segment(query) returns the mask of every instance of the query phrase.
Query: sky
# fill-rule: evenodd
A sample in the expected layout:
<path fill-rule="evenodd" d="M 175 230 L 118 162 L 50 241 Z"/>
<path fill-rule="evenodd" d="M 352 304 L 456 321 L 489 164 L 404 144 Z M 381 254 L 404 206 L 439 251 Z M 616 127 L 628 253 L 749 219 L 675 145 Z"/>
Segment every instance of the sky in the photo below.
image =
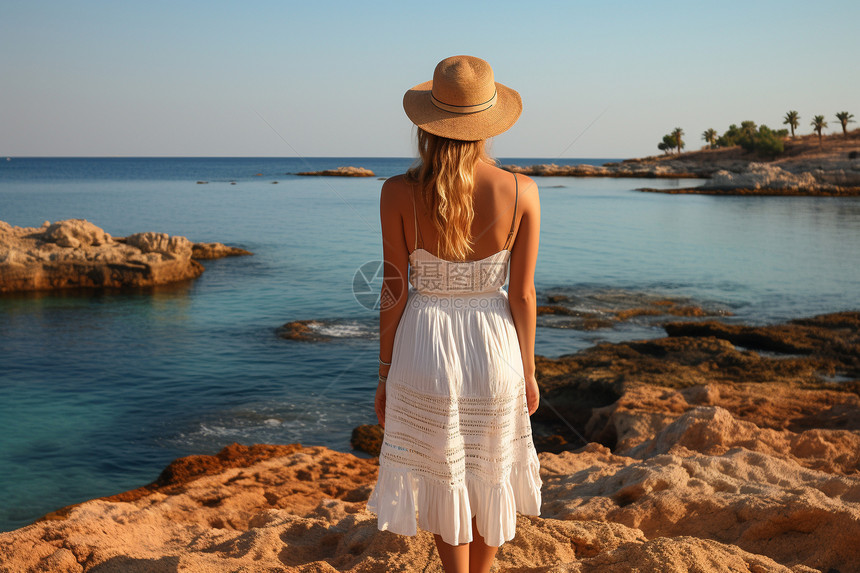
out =
<path fill-rule="evenodd" d="M 845 110 L 860 118 L 860 72 L 858 68 L 860 3 L 855 0 L 792 1 L 788 0 L 533 2 L 359 2 L 315 1 L 197 2 L 183 0 L 135 2 L 4 0 L 0 5 L 0 156 L 414 156 L 414 129 L 401 108 L 404 91 L 431 78 L 436 63 L 449 56 L 468 53 L 491 62 L 496 80 L 520 92 L 525 107 L 517 125 L 491 142 L 496 157 L 623 158 L 656 154 L 662 136 L 678 126 L 685 131 L 688 151 L 702 146 L 701 132 L 711 127 L 720 132 L 747 119 L 778 129 L 787 110 L 800 112 L 800 133 L 810 133 L 812 115 L 825 114 L 831 133 L 841 129 L 833 114 Z"/>

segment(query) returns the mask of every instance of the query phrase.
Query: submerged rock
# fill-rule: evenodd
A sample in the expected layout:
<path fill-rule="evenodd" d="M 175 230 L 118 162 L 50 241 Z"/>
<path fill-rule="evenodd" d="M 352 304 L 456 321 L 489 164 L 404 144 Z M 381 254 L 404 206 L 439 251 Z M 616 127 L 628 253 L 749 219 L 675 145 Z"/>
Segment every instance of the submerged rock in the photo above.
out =
<path fill-rule="evenodd" d="M 331 340 L 332 337 L 322 333 L 320 330 L 323 325 L 321 321 L 309 319 L 307 320 L 299 320 L 286 323 L 277 329 L 277 335 L 281 338 L 290 340 L 309 341 L 320 341 Z"/>

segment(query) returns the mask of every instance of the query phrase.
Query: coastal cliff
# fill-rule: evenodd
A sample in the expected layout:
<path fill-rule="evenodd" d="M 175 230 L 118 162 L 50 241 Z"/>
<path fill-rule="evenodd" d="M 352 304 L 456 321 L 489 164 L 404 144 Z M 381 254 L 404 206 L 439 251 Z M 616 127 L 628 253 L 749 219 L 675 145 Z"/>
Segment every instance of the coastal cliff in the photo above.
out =
<path fill-rule="evenodd" d="M 860 312 L 844 312 L 769 326 L 746 326 L 715 321 L 667 323 L 665 338 L 599 346 L 557 359 L 539 358 L 537 366 L 544 399 L 534 425 L 576 428 L 587 439 L 577 445 L 574 434 L 559 437 L 571 440 L 558 451 L 540 453 L 543 501 L 541 518 L 518 517 L 516 538 L 500 549 L 496 570 L 527 572 L 626 573 L 630 571 L 831 573 L 856 571 L 860 552 Z M 62 509 L 25 528 L 0 535 L 0 572 L 179 571 L 442 571 L 428 532 L 409 539 L 377 530 L 376 518 L 364 508 L 377 473 L 377 461 L 318 447 L 231 445 L 215 456 L 193 456 L 175 461 L 150 486 Z"/>
<path fill-rule="evenodd" d="M 151 232 L 139 233 L 123 238 L 115 238 L 87 220 L 71 219 L 52 223 L 46 222 L 39 228 L 14 227 L 0 220 L 0 293 L 55 290 L 92 287 L 105 288 L 144 287 L 167 284 L 199 277 L 205 269 L 194 259 L 208 259 L 239 255 L 251 255 L 249 251 L 216 243 L 193 243 L 184 237 Z"/>

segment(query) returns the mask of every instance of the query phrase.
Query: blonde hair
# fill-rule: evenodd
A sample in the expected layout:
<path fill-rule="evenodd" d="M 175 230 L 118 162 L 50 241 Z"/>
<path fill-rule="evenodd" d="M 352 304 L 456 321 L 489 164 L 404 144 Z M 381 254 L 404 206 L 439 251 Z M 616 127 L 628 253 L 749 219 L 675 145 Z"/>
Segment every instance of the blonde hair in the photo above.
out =
<path fill-rule="evenodd" d="M 419 159 L 418 164 L 407 172 L 407 177 L 419 184 L 421 200 L 430 214 L 438 237 L 436 250 L 439 257 L 451 260 L 465 260 L 474 250 L 472 245 L 471 226 L 474 218 L 473 195 L 476 183 L 476 170 L 479 162 L 494 163 L 487 153 L 484 140 L 474 141 L 462 141 L 436 136 L 418 128 L 417 138 Z"/>

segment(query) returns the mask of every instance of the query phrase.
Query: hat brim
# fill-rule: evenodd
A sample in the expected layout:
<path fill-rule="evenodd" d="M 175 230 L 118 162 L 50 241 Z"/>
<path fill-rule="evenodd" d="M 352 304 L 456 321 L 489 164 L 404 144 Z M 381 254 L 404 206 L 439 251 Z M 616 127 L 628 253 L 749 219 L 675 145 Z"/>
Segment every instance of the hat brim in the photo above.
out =
<path fill-rule="evenodd" d="M 404 110 L 412 122 L 423 130 L 435 135 L 457 140 L 474 141 L 486 139 L 500 134 L 506 131 L 515 124 L 522 111 L 522 101 L 518 92 L 496 81 L 497 101 L 491 108 L 478 112 L 467 114 L 459 114 L 443 110 L 435 106 L 431 101 L 432 79 L 414 87 L 406 92 L 403 99 Z"/>

